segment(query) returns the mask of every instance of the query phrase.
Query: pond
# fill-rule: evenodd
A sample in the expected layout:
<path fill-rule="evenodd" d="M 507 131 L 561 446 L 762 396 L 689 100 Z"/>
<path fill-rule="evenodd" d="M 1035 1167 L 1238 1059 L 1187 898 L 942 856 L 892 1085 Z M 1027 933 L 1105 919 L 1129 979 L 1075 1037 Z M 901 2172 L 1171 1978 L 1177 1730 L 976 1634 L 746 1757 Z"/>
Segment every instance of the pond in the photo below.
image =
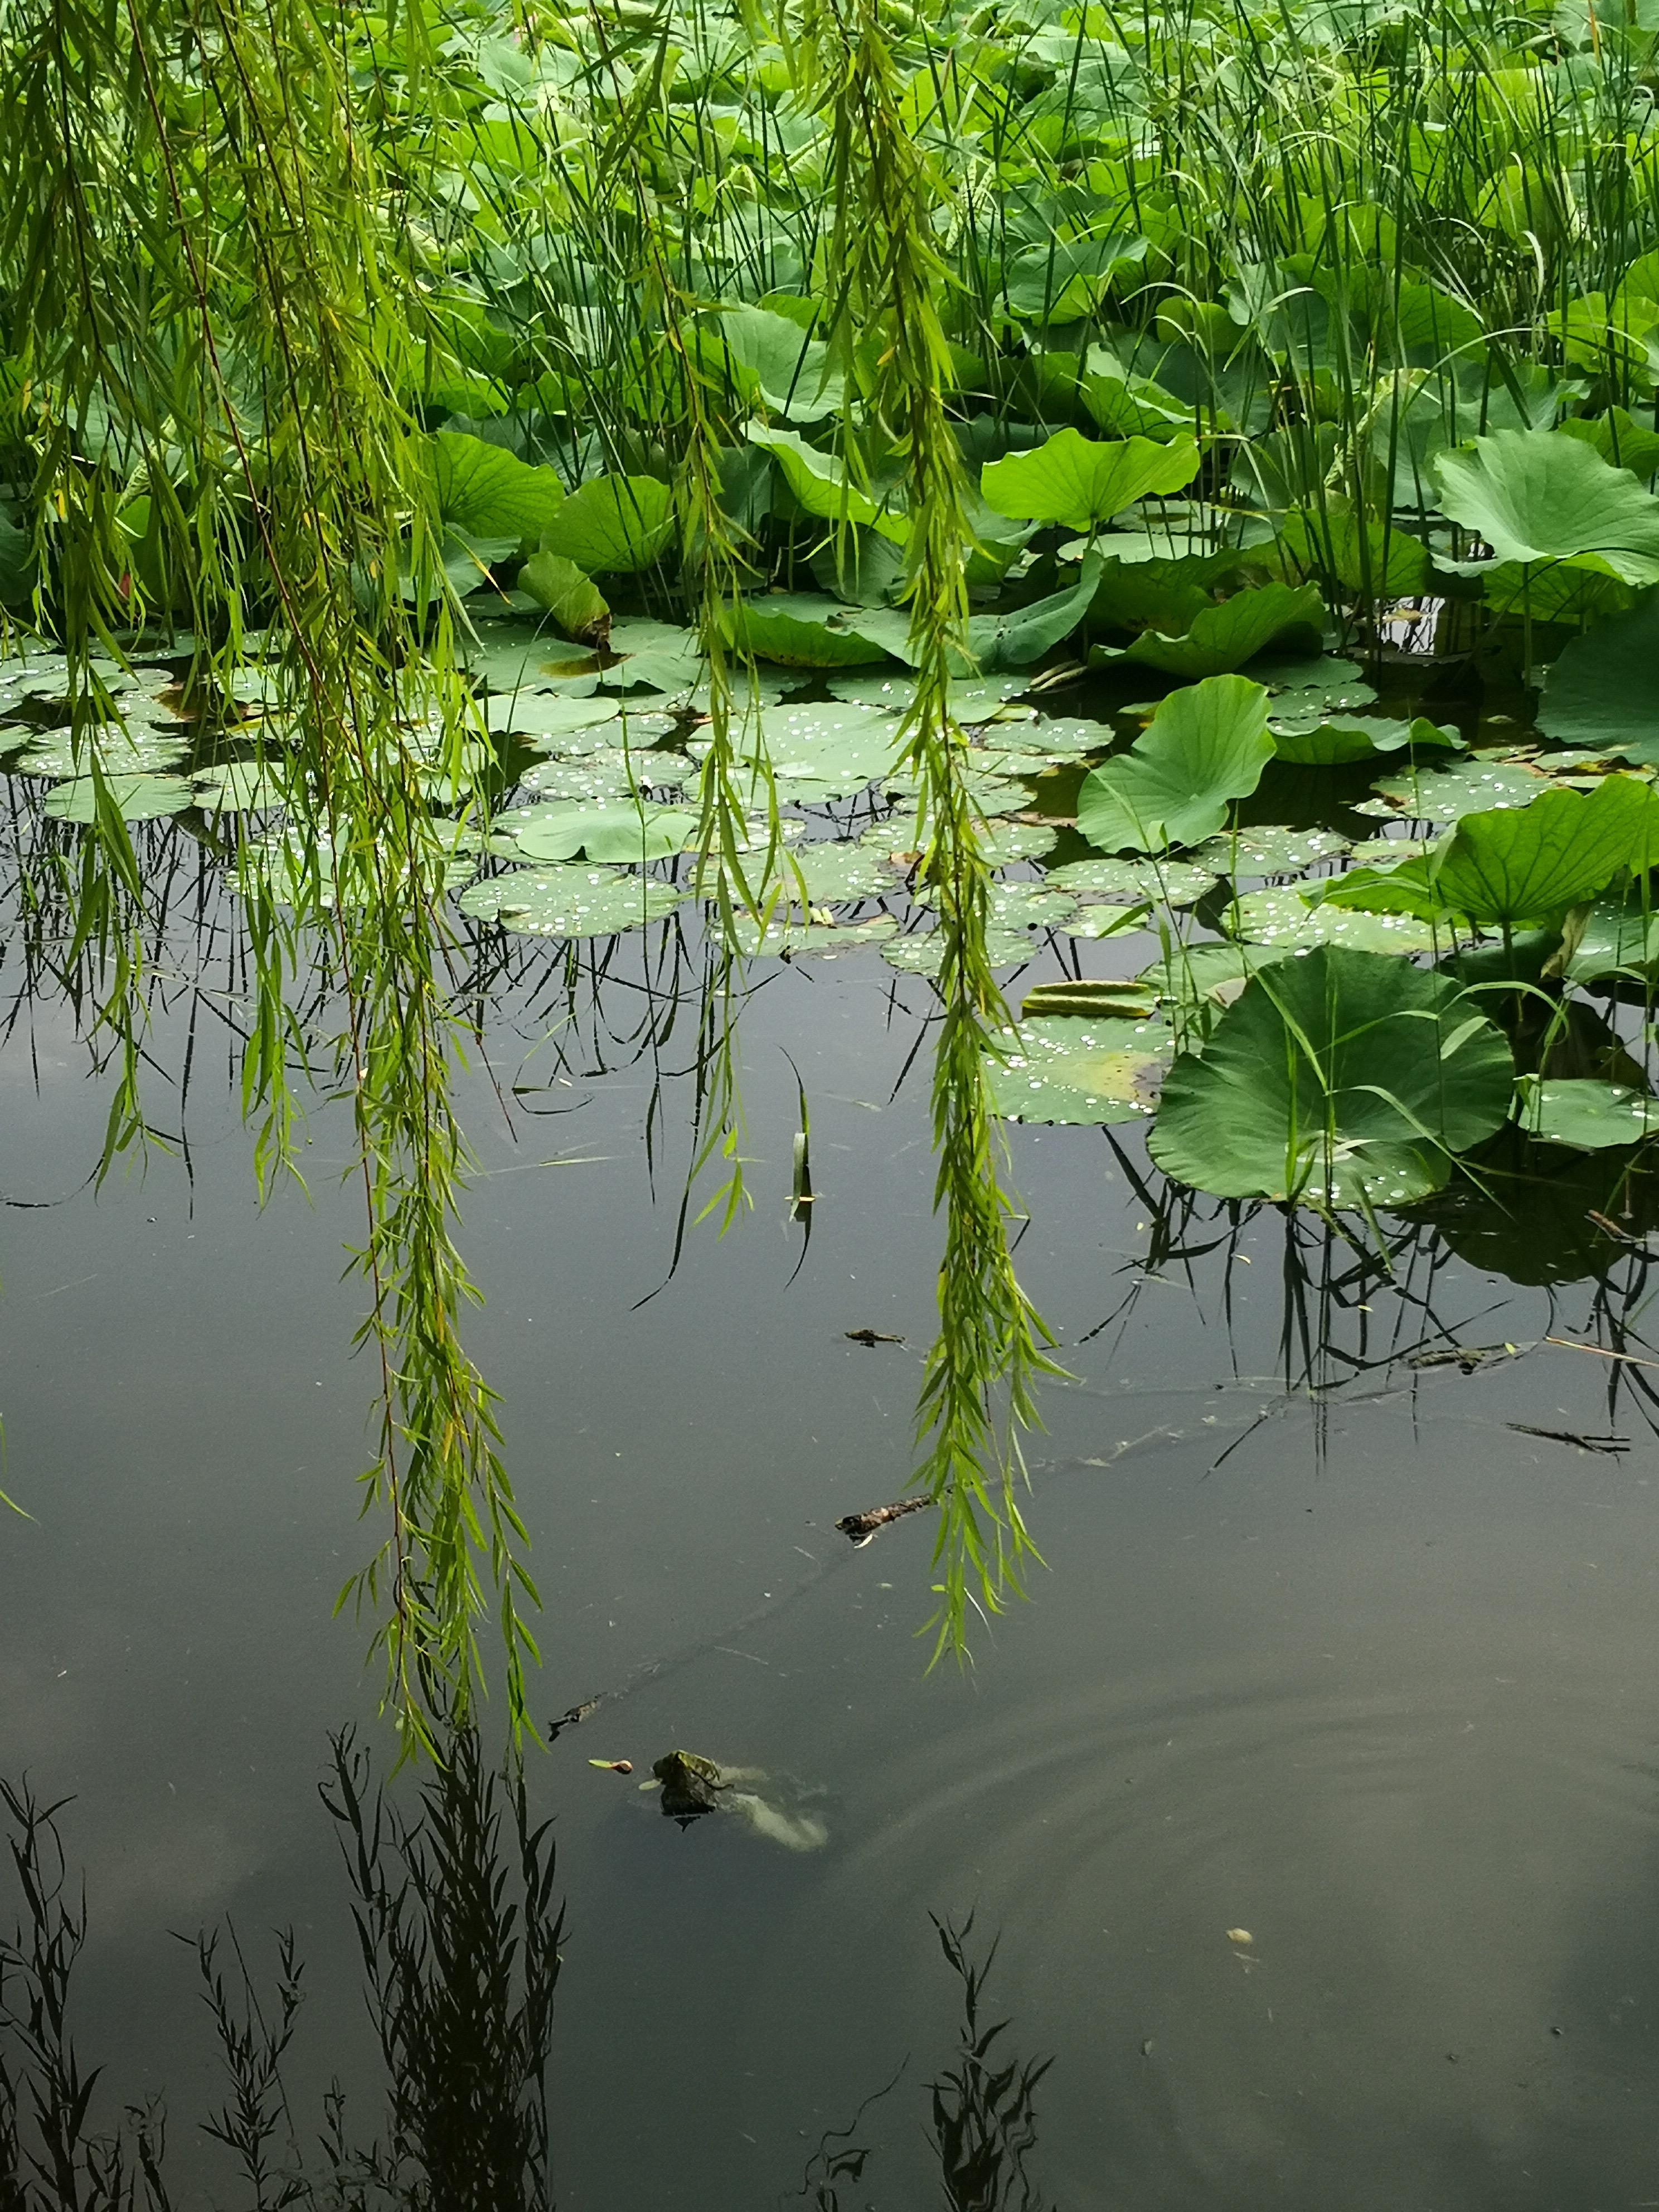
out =
<path fill-rule="evenodd" d="M 463 920 L 459 988 L 477 1036 L 455 1103 L 475 1150 L 458 1237 L 487 1304 L 467 1321 L 468 1348 L 491 1386 L 541 1600 L 529 1702 L 538 1726 L 595 1702 L 525 1762 L 532 1820 L 551 1818 L 565 1920 L 549 2080 L 551 2191 L 567 2207 L 762 2205 L 821 2185 L 860 2205 L 930 2202 L 940 2172 L 929 2085 L 958 2065 L 963 1990 L 930 1914 L 993 1966 L 980 2018 L 1010 2021 L 996 2050 L 1043 2073 L 1001 2140 L 1034 2142 L 970 2203 L 1018 2204 L 1021 2159 L 1043 2202 L 1182 2208 L 1626 2203 L 1654 2185 L 1650 2096 L 1659 1989 L 1655 1683 L 1645 1642 L 1656 1565 L 1647 1183 L 1632 1152 L 1497 1139 L 1424 1205 L 1370 1216 L 1205 1196 L 1164 1178 L 1133 1096 L 1111 1125 L 1006 1124 L 1021 1280 L 1057 1340 L 1030 1436 L 1027 1595 L 929 1672 L 933 1513 L 902 1516 L 854 1545 L 836 1522 L 905 1497 L 939 1254 L 927 1072 L 936 995 L 849 927 L 884 912 L 923 924 L 896 867 L 879 895 L 828 909 L 849 939 L 739 969 L 740 1148 L 752 1205 L 726 1236 L 686 1206 L 710 969 L 696 903 L 641 931 L 553 943 Z M 291 1926 L 307 1990 L 283 2074 L 295 2137 L 313 2159 L 331 2081 L 365 2138 L 385 2094 L 337 1824 L 317 1795 L 344 1726 L 385 1775 L 396 1750 L 364 1653 L 374 1614 L 332 1608 L 375 1540 L 351 1479 L 375 1456 L 362 1283 L 340 1272 L 363 1230 L 349 1107 L 308 1097 L 296 1187 L 258 1206 L 240 1095 L 247 972 L 223 869 L 182 817 L 134 828 L 149 880 L 169 885 L 143 1046 L 150 1147 L 98 1183 L 113 1076 L 14 916 L 4 1045 L 7 1379 L 3 1578 L 4 1772 L 50 1802 L 89 1918 L 73 2015 L 101 2120 L 165 2094 L 175 2203 L 228 2202 L 230 2155 L 195 2125 L 228 2094 L 193 1948 L 198 1929 L 233 1927 L 268 2006 Z M 1386 763 L 1319 771 L 1273 763 L 1236 821 L 1279 837 L 1234 874 L 1117 909 L 1136 927 L 1073 936 L 1039 906 L 998 973 L 1012 1008 L 1039 985 L 1136 977 L 1163 957 L 1158 928 L 1223 943 L 1226 900 L 1342 866 L 1339 848 L 1389 826 L 1354 811 Z M 678 1747 L 744 1771 L 775 1820 L 663 1818 L 651 1767 Z M 1081 860 L 1076 766 L 1021 786 L 1032 857 L 1003 866 L 1008 884 Z M 1526 734 L 1497 678 L 1435 709 L 1489 768 Z M 1043 712 L 1121 743 L 1145 721 L 1127 678 L 1037 696 Z M 1378 712 L 1428 712 L 1457 672 L 1421 658 L 1382 671 Z M 809 843 L 868 829 L 887 802 L 861 792 L 795 808 Z M 1639 1054 L 1642 1009 L 1580 993 L 1586 1070 L 1617 1033 Z M 40 782 L 14 780 L 16 851 L 43 836 Z M 486 1765 L 505 1736 L 501 1694 L 481 1714 Z M 388 1785 L 410 1816 L 430 1767 Z"/>

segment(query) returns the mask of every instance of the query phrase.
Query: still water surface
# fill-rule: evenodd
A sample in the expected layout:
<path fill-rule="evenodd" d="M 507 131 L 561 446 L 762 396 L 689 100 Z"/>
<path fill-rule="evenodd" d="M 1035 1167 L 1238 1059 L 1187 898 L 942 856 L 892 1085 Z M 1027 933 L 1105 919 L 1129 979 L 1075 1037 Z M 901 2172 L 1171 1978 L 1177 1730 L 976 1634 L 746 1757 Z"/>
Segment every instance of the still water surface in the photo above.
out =
<path fill-rule="evenodd" d="M 1159 1267 L 1137 1132 L 1011 1128 L 1025 1280 L 1077 1381 L 1046 1390 L 1030 1519 L 1048 1565 L 962 1674 L 924 1674 L 929 1526 L 915 1516 L 854 1551 L 833 1522 L 902 1493 L 938 1249 L 922 1064 L 903 1077 L 928 991 L 863 953 L 765 972 L 742 1029 L 755 1214 L 722 1243 L 705 1225 L 667 1284 L 690 1083 L 568 1036 L 563 1081 L 540 1053 L 529 1101 L 512 1088 L 536 1021 L 501 1022 L 461 1103 L 482 1157 L 463 1241 L 489 1304 L 472 1325 L 476 1357 L 502 1395 L 506 1444 L 545 1604 L 538 1711 L 605 1700 L 530 1767 L 535 1806 L 554 1813 L 568 1921 L 552 2080 L 558 2200 L 594 2212 L 762 2208 L 796 2188 L 817 2141 L 909 2062 L 859 2126 L 880 2153 L 847 2203 L 929 2203 L 926 2085 L 951 2056 L 957 2008 L 929 1911 L 1001 1934 L 992 1995 L 1021 2057 L 1048 2055 L 1033 2172 L 1057 2203 L 1174 2212 L 1620 2209 L 1659 2199 L 1659 1704 L 1650 1646 L 1659 1541 L 1651 1432 L 1607 1360 L 1540 1340 L 1606 1334 L 1589 1281 L 1522 1287 L 1433 1243 L 1321 1312 L 1318 1282 L 1355 1267 L 1310 1230 L 1291 1268 L 1284 1217 L 1202 1209 Z M 43 1007 L 0 1050 L 5 1221 L 5 1487 L 34 1517 L 6 1524 L 0 1560 L 0 1766 L 57 1798 L 92 1908 L 79 2034 L 122 2100 L 167 2089 L 184 2202 L 208 2203 L 225 2169 L 191 2127 L 216 2091 L 208 2028 L 176 1931 L 231 1915 L 257 1954 L 269 1928 L 295 1925 L 311 1989 L 289 2085 L 302 2113 L 335 2074 L 373 2103 L 375 2075 L 336 1839 L 314 1793 L 331 1729 L 356 1717 L 384 1751 L 360 1626 L 330 1607 L 368 1547 L 349 1478 L 367 1460 L 368 1376 L 345 1356 L 359 1293 L 337 1278 L 358 1218 L 337 1182 L 349 1131 L 330 1108 L 313 1120 L 309 1185 L 257 1212 L 233 1087 L 202 1047 L 185 1116 L 191 1152 L 90 1191 L 106 1103 L 65 1018 Z M 720 1819 L 681 1830 L 591 1756 L 650 1763 L 674 1745 L 792 1778 L 829 1827 L 821 1852 L 790 1854 Z M 809 1249 L 786 1218 L 796 1097 L 785 1045 L 810 1090 L 816 1206 Z M 1537 1347 L 1465 1373 L 1394 1359 L 1452 1342 Z M 1515 1430 L 1513 1422 L 1631 1439 L 1607 1456 Z M 1094 973 L 1133 973 L 1146 940 L 1089 949 Z M 1297 1300 L 1335 1351 L 1309 1370 L 1297 1338 Z"/>

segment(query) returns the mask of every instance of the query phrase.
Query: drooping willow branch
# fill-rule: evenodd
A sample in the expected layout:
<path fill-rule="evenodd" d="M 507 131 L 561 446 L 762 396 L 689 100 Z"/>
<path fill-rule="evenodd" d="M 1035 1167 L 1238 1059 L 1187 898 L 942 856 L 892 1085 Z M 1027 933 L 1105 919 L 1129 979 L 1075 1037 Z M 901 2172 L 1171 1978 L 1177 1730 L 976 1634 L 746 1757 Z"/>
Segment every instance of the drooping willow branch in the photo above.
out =
<path fill-rule="evenodd" d="M 921 1458 L 915 1479 L 942 1507 L 934 1558 L 939 1574 L 935 1650 L 965 1654 L 969 1605 L 999 1611 L 1034 1551 L 1017 1495 L 1024 1473 L 1018 1432 L 1037 1421 L 1032 1387 L 1038 1375 L 1058 1371 L 1046 1354 L 1052 1340 L 1018 1284 L 1008 1236 L 1012 1210 L 1000 1179 L 1002 1152 L 985 1066 L 1008 1019 L 987 951 L 990 872 L 981 842 L 964 737 L 951 710 L 951 678 L 971 666 L 966 565 L 973 538 L 964 516 L 961 456 L 946 410 L 951 360 L 937 301 L 947 278 L 930 228 L 936 194 L 924 152 L 905 118 L 901 81 L 872 0 L 813 0 L 794 52 L 803 88 L 830 117 L 836 203 L 829 260 L 848 389 L 854 389 L 860 337 L 875 336 L 879 361 L 872 405 L 902 463 L 909 495 L 906 573 L 915 696 L 901 727 L 900 760 L 920 783 L 921 875 L 933 893 L 943 943 L 932 1097 L 936 1165 L 935 1206 L 945 1213 L 945 1247 L 939 1278 L 939 1331 L 927 1362 L 917 1418 Z"/>

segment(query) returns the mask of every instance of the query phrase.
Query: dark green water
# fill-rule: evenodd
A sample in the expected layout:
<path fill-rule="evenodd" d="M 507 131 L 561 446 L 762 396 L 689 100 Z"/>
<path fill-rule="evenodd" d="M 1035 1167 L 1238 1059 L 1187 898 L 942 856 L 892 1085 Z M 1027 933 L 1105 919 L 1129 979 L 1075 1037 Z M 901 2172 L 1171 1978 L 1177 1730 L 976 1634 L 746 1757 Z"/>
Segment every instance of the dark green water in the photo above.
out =
<path fill-rule="evenodd" d="M 722 1243 L 705 1225 L 665 1290 L 690 1095 L 678 1037 L 654 1064 L 615 1042 L 637 1021 L 639 953 L 624 946 L 595 1005 L 531 1064 L 549 1091 L 506 1113 L 481 1073 L 463 1101 L 483 1158 L 464 1242 L 490 1303 L 476 1322 L 545 1598 L 538 1711 L 620 1691 L 530 1767 L 534 1804 L 554 1812 L 569 1922 L 551 2077 L 559 2202 L 601 2212 L 769 2205 L 909 2053 L 909 2072 L 862 2124 L 884 2149 L 850 2202 L 930 2203 L 924 2085 L 950 2055 L 957 2008 L 928 1911 L 1001 1932 L 994 1992 L 1022 2055 L 1049 2054 L 1033 2172 L 1060 2204 L 1165 2208 L 1615 2207 L 1659 2196 L 1652 2092 L 1659 1990 L 1659 1702 L 1649 1647 L 1659 1539 L 1651 1434 L 1628 1366 L 1539 1341 L 1551 1334 L 1620 1344 L 1609 1308 L 1640 1301 L 1644 1256 L 1583 1235 L 1583 1200 L 1517 1208 L 1500 1247 L 1518 1272 L 1569 1278 L 1541 1290 L 1465 1261 L 1426 1229 L 1390 1283 L 1311 1227 L 1200 1203 L 1158 1267 L 1136 1131 L 1012 1128 L 1024 1277 L 1078 1380 L 1046 1391 L 1030 1515 L 1049 1565 L 963 1674 L 924 1672 L 929 1525 L 916 1516 L 854 1552 L 831 1524 L 902 1492 L 937 1245 L 921 1062 L 900 1083 L 929 993 L 862 951 L 829 963 L 770 963 L 743 1026 L 754 1215 Z M 209 2030 L 176 1930 L 232 1915 L 257 1956 L 271 1926 L 295 1924 L 311 1984 L 289 2081 L 303 2123 L 333 2073 L 373 2105 L 375 2075 L 332 1826 L 314 1796 L 331 1727 L 374 1716 L 361 1628 L 329 1609 L 368 1540 L 354 1515 L 370 1381 L 344 1354 L 357 1308 L 338 1258 L 356 1229 L 337 1114 L 313 1122 L 310 1187 L 258 1212 L 221 1035 L 202 1022 L 184 1117 L 191 1152 L 90 1191 L 106 1099 L 62 1014 L 36 1005 L 3 1048 L 6 1487 L 35 1517 L 4 1526 L 2 1765 L 55 1798 L 92 1911 L 76 2024 L 113 2101 L 166 2088 L 184 2203 L 222 2190 L 223 2165 L 191 2126 L 215 2092 Z M 791 1854 L 723 1820 L 681 1830 L 590 1756 L 649 1762 L 680 1744 L 821 1790 L 827 1846 Z M 805 1263 L 787 1213 L 796 1097 L 784 1045 L 810 1089 L 817 1204 Z M 490 1057 L 504 1092 L 558 1008 L 522 989 L 494 1022 Z M 1389 1354 L 1504 1341 L 1537 1347 L 1470 1374 Z M 1080 947 L 1088 972 L 1132 974 L 1152 951 L 1145 938 Z M 1514 1422 L 1630 1439 L 1608 1456 L 1516 1431 Z M 183 1031 L 161 1027 L 157 1065 L 181 1066 Z M 654 1189 L 644 1129 L 660 1074 Z M 904 1335 L 903 1346 L 848 1342 L 860 1327 Z"/>

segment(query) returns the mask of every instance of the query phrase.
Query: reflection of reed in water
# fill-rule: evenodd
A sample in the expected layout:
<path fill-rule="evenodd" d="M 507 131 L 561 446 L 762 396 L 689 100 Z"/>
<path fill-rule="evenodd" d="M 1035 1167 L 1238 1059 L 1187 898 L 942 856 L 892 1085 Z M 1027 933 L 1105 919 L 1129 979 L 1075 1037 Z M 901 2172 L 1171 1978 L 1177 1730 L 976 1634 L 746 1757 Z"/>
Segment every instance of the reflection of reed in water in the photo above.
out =
<path fill-rule="evenodd" d="M 225 2102 L 201 2124 L 236 2170 L 235 2204 L 272 2212 L 551 2212 L 546 2084 L 565 1911 L 556 1899 L 550 1823 L 532 1823 L 521 1771 L 489 1768 L 474 1729 L 451 1731 L 442 1767 L 423 1779 L 412 1814 L 392 1803 L 349 1729 L 335 1737 L 321 1797 L 337 1826 L 362 1962 L 365 1992 L 387 2084 L 379 2131 L 366 2146 L 356 2140 L 339 2087 L 325 2096 L 319 2155 L 307 2156 L 282 2075 L 302 2001 L 303 1966 L 291 1934 L 280 1936 L 272 1984 L 260 1988 L 234 1927 L 202 1932 L 194 1948 L 227 2081 Z M 98 2125 L 93 2107 L 102 2068 L 83 2064 L 70 2028 L 71 1981 L 88 1936 L 87 1899 L 70 1882 L 57 1820 L 67 1801 L 45 1803 L 26 1785 L 1 1784 L 22 1911 L 11 1937 L 0 1937 L 0 2212 L 173 2212 L 161 2106 L 126 2106 L 112 2128 Z M 986 2022 L 982 1998 L 996 1944 L 977 1961 L 969 1950 L 972 1916 L 960 1926 L 935 1919 L 945 1958 L 961 1984 L 962 2022 L 953 2060 L 929 2087 L 931 2134 L 947 2204 L 957 2212 L 1043 2212 L 1024 2164 L 1036 2142 L 1035 2091 L 1049 2062 L 1020 2062 L 1000 2048 L 1006 2021 Z M 898 2076 L 860 2106 L 851 2130 L 823 2139 L 801 2189 L 820 2212 L 839 2212 L 838 2185 L 860 2180 L 874 2153 L 851 2140 L 863 2114 L 896 2086 Z"/>

